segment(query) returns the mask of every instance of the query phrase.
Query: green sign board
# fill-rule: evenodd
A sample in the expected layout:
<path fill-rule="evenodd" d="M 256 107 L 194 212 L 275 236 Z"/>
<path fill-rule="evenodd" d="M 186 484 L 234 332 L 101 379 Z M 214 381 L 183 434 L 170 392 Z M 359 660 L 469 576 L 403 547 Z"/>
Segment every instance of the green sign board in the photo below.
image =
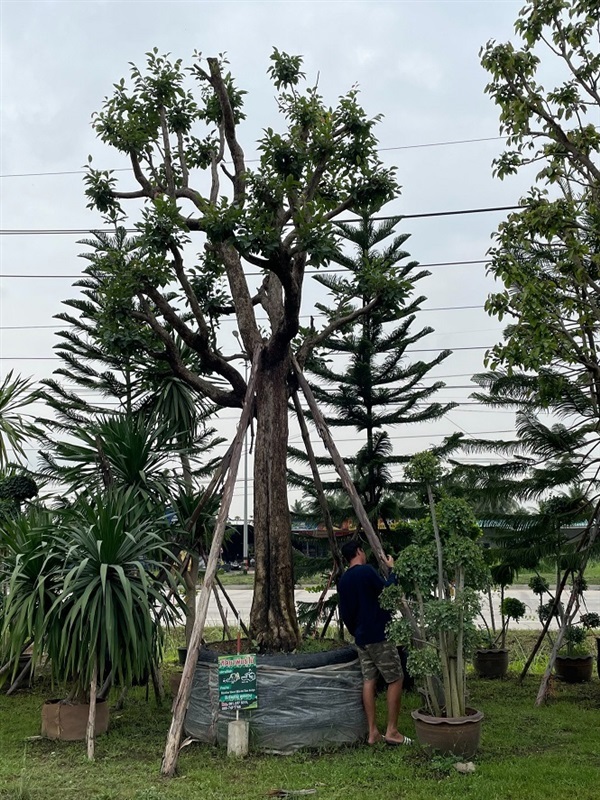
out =
<path fill-rule="evenodd" d="M 255 654 L 245 655 L 239 654 L 230 656 L 220 656 L 218 660 L 219 695 L 220 709 L 225 710 L 236 710 L 257 708 L 257 682 L 256 675 L 257 671 Z"/>

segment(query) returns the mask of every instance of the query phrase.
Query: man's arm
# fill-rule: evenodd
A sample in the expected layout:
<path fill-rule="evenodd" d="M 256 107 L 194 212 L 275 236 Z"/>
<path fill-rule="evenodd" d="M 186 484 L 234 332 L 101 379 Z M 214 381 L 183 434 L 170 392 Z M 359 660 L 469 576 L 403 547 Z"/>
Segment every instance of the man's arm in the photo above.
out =
<path fill-rule="evenodd" d="M 397 577 L 393 571 L 394 561 L 393 557 L 390 555 L 386 555 L 386 562 L 390 570 L 389 576 L 385 580 L 372 566 L 371 569 L 370 580 L 371 584 L 379 595 L 384 588 L 391 585 L 395 585 L 397 582 Z"/>
<path fill-rule="evenodd" d="M 355 596 L 346 590 L 345 591 L 341 585 L 338 588 L 339 608 L 341 617 L 350 634 L 354 636 L 357 622 L 357 605 Z"/>

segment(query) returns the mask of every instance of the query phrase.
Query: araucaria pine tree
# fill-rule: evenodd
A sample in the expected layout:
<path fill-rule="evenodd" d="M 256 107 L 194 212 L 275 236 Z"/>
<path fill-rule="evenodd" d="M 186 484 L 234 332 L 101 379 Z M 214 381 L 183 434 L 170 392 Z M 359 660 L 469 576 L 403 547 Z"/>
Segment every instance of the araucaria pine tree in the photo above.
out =
<path fill-rule="evenodd" d="M 349 285 L 356 289 L 356 301 L 369 310 L 350 325 L 329 335 L 308 360 L 307 367 L 313 375 L 312 386 L 315 397 L 331 411 L 326 418 L 329 426 L 356 430 L 361 438 L 352 456 L 345 458 L 364 506 L 375 527 L 381 519 L 385 526 L 397 512 L 403 482 L 394 478 L 394 468 L 407 461 L 410 456 L 394 454 L 390 433 L 407 424 L 436 420 L 455 405 L 434 401 L 435 394 L 446 385 L 440 380 L 425 380 L 431 371 L 451 354 L 445 349 L 428 362 L 411 357 L 410 349 L 434 330 L 429 326 L 413 330 L 416 316 L 425 297 L 415 293 L 415 284 L 430 274 L 414 261 L 407 261 L 409 254 L 403 249 L 409 233 L 394 233 L 402 217 L 392 217 L 378 223 L 368 211 L 364 211 L 358 224 L 338 223 L 342 243 L 331 260 L 345 270 L 341 275 L 329 274 L 318 275 L 316 279 L 327 288 L 334 301 L 330 306 L 317 306 L 328 318 L 340 316 L 347 301 Z M 375 276 L 386 271 L 395 271 L 397 279 L 394 291 L 387 294 L 385 302 L 372 304 L 378 292 Z M 324 481 L 324 488 L 336 494 L 341 485 L 338 480 Z M 291 479 L 311 494 L 311 482 L 294 475 Z M 320 465 L 329 466 L 328 458 L 321 458 Z M 293 451 L 296 458 L 303 459 L 300 451 Z"/>

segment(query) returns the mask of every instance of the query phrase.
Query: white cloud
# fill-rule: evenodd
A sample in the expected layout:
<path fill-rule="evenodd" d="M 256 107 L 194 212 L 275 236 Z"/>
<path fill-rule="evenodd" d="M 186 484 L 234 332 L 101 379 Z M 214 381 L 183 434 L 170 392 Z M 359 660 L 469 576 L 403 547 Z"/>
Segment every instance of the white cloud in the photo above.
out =
<path fill-rule="evenodd" d="M 416 49 L 403 52 L 401 56 L 396 58 L 394 67 L 391 71 L 392 75 L 396 75 L 416 88 L 423 88 L 433 92 L 439 88 L 443 80 L 444 72 L 442 64 L 425 51 Z"/>

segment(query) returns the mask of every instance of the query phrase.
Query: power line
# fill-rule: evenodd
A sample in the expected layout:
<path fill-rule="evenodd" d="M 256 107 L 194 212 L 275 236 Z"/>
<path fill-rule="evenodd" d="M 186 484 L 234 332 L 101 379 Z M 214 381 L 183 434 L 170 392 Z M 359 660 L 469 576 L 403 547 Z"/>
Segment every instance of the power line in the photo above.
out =
<path fill-rule="evenodd" d="M 457 431 L 450 431 L 446 433 L 413 434 L 398 436 L 389 436 L 390 440 L 401 440 L 431 438 L 445 438 L 453 435 Z M 506 429 L 502 430 L 482 431 L 471 432 L 469 436 L 486 436 L 510 433 L 515 434 L 514 429 Z M 351 444 L 357 442 L 363 441 L 362 437 L 351 437 L 353 438 L 336 439 L 336 444 L 341 445 L 345 443 Z M 24 450 L 30 452 L 40 452 L 41 448 L 29 447 L 25 447 Z M 295 437 L 291 437 L 289 441 L 298 440 L 302 437 L 299 436 Z M 228 444 L 225 442 L 215 447 L 224 447 Z"/>
<path fill-rule="evenodd" d="M 23 326 L 0 326 L 0 330 L 26 330 L 49 329 L 57 329 L 65 326 L 53 325 L 25 325 Z"/>
<path fill-rule="evenodd" d="M 33 357 L 29 356 L 12 357 L 0 356 L 0 360 L 9 361 L 37 361 L 60 360 L 62 359 L 58 356 Z M 495 345 L 488 345 L 486 346 L 474 346 L 454 347 L 450 348 L 452 352 L 461 351 L 481 351 L 489 349 Z M 422 349 L 415 349 L 407 351 L 407 355 L 418 353 L 439 353 L 441 348 L 424 348 Z M 344 355 L 346 354 L 331 354 L 329 355 Z"/>
<path fill-rule="evenodd" d="M 81 277 L 86 277 L 84 273 L 58 274 L 11 273 L 0 273 L 0 278 L 21 279 L 77 279 Z M 489 259 L 479 259 L 475 260 L 470 260 L 424 263 L 417 263 L 415 269 L 420 268 L 429 268 L 476 265 L 489 263 Z M 350 271 L 345 268 L 328 268 L 322 269 L 305 270 L 305 275 L 322 274 L 346 273 Z M 257 277 L 263 274 L 259 272 L 247 272 L 245 277 Z M 460 308 L 474 308 L 479 306 L 464 306 Z M 302 315 L 305 317 L 311 316 L 309 315 Z"/>
<path fill-rule="evenodd" d="M 508 138 L 505 136 L 496 136 L 492 137 L 482 137 L 478 138 L 425 143 L 377 148 L 377 152 L 387 152 L 425 148 L 460 145 L 502 140 Z M 32 177 L 86 174 L 86 169 L 73 170 L 40 172 L 1 174 L 0 178 L 13 178 Z M 110 172 L 132 172 L 131 167 L 111 169 Z M 247 159 L 245 163 L 256 163 L 260 160 L 256 158 L 254 159 Z"/>
<path fill-rule="evenodd" d="M 388 221 L 399 218 L 402 220 L 409 219 L 436 218 L 441 217 L 510 211 L 521 209 L 519 205 L 452 210 L 411 214 L 402 214 L 371 217 L 372 221 Z M 85 229 L 0 229 L 0 235 L 14 236 L 19 235 L 85 235 L 97 232 L 112 234 L 112 229 L 95 230 L 91 228 Z M 334 221 L 350 224 L 355 223 L 359 220 L 349 218 Z M 136 228 L 126 228 L 126 233 L 139 233 Z"/>
<path fill-rule="evenodd" d="M 482 310 L 484 306 L 478 305 L 472 305 L 468 306 L 437 307 L 427 308 L 423 308 L 419 309 L 419 313 L 428 312 L 453 311 L 460 310 Z M 0 326 L 0 331 L 5 330 L 63 329 L 65 325 L 24 325 L 22 326 Z M 318 318 L 323 315 L 316 313 L 312 315 L 307 314 L 300 315 L 300 319 Z M 221 319 L 220 324 L 229 323 L 235 324 L 238 320 L 230 318 Z M 266 322 L 268 318 L 257 318 L 257 322 Z"/>

